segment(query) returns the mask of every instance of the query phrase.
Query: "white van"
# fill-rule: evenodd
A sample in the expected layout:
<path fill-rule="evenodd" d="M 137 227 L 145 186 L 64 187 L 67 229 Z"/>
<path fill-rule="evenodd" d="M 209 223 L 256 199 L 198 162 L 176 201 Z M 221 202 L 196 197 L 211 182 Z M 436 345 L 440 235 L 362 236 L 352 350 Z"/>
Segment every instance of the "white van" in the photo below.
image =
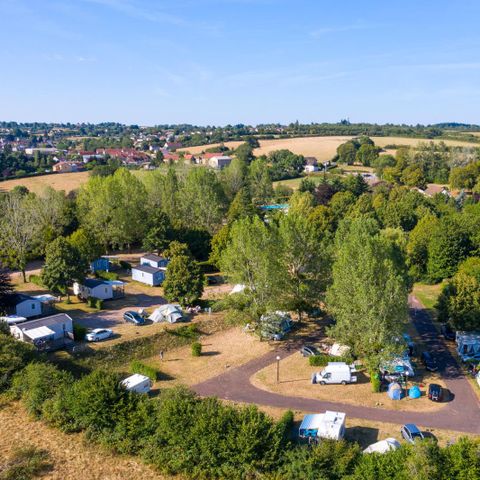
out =
<path fill-rule="evenodd" d="M 150 378 L 146 376 L 139 374 L 134 374 L 124 379 L 121 383 L 125 388 L 126 390 L 138 393 L 147 393 L 151 390 L 152 382 Z"/>
<path fill-rule="evenodd" d="M 329 384 L 341 384 L 345 385 L 348 383 L 353 383 L 357 382 L 357 377 L 351 374 L 355 371 L 355 367 L 348 366 L 345 362 L 329 362 L 323 371 L 314 373 L 312 376 L 312 384 L 318 384 L 322 385 Z"/>

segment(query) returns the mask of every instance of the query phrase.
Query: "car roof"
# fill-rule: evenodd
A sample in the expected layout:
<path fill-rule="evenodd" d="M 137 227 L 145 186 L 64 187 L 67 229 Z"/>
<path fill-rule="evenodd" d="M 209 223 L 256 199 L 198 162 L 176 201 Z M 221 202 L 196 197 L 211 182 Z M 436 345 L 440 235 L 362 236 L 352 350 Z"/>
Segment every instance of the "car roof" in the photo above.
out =
<path fill-rule="evenodd" d="M 405 424 L 405 428 L 406 428 L 412 433 L 420 433 L 420 431 L 416 425 L 414 424 Z"/>

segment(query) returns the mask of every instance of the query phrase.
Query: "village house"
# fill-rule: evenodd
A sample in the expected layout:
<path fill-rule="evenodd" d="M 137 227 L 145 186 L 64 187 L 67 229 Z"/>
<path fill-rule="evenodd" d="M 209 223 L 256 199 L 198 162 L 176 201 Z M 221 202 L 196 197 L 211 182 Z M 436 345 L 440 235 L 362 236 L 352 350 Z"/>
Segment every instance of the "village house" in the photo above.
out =
<path fill-rule="evenodd" d="M 215 156 L 209 159 L 209 166 L 216 169 L 221 169 L 225 168 L 229 166 L 232 160 L 230 156 L 221 155 L 223 156 Z"/>
<path fill-rule="evenodd" d="M 317 159 L 314 157 L 305 157 L 305 162 L 304 171 L 308 173 L 312 173 L 317 171 L 319 170 L 318 163 Z"/>
<path fill-rule="evenodd" d="M 76 172 L 79 170 L 79 166 L 77 163 L 73 162 L 63 161 L 61 161 L 53 165 L 52 169 L 54 172 L 63 173 L 67 173 Z"/>

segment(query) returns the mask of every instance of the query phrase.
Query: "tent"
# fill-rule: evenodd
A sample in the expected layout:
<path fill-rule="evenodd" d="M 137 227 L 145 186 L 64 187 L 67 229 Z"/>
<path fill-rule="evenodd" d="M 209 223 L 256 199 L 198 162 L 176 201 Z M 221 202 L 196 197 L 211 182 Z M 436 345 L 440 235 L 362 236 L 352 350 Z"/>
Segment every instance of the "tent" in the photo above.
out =
<path fill-rule="evenodd" d="M 409 398 L 416 399 L 421 397 L 421 392 L 418 386 L 414 386 L 410 388 L 408 394 Z"/>
<path fill-rule="evenodd" d="M 392 438 L 388 438 L 380 441 L 370 445 L 365 449 L 363 451 L 364 454 L 373 453 L 379 453 L 381 454 L 386 453 L 391 450 L 395 450 L 401 447 L 400 443 L 396 439 Z"/>
<path fill-rule="evenodd" d="M 161 306 L 154 310 L 154 312 L 148 317 L 151 321 L 156 323 L 159 322 L 166 321 L 170 323 L 175 323 L 182 320 L 183 316 L 181 308 L 179 305 L 166 304 Z"/>
<path fill-rule="evenodd" d="M 395 382 L 393 382 L 389 384 L 387 393 L 390 399 L 395 400 L 399 400 L 401 399 L 403 395 L 403 391 L 401 385 Z"/>

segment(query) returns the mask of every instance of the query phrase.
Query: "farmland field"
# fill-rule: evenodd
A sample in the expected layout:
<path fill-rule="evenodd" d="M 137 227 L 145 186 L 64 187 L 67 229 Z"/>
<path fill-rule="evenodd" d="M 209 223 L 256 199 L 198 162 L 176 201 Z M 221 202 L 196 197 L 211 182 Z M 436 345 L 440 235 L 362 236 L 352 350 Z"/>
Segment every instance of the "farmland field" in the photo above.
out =
<path fill-rule="evenodd" d="M 88 170 L 83 172 L 61 173 L 8 180 L 0 183 L 0 192 L 4 191 L 8 191 L 19 185 L 25 186 L 31 191 L 37 193 L 41 193 L 45 187 L 49 186 L 57 190 L 65 190 L 67 193 L 78 188 L 88 180 L 89 174 Z"/>

